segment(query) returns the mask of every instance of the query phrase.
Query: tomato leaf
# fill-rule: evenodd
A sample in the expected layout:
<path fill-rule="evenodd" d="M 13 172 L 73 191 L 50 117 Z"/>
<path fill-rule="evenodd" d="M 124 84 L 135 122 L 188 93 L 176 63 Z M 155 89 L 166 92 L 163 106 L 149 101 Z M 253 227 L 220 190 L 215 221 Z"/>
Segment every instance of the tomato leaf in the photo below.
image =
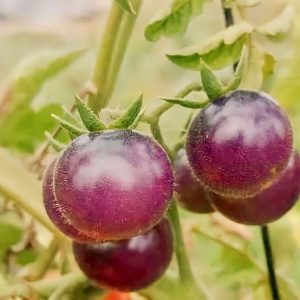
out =
<path fill-rule="evenodd" d="M 202 13 L 204 4 L 211 0 L 173 0 L 171 4 L 162 12 L 146 27 L 145 31 L 145 35 L 146 39 L 153 42 L 159 40 L 163 34 L 165 37 L 171 37 L 175 35 L 179 35 L 185 33 L 188 27 L 190 20 L 196 15 Z"/>
<path fill-rule="evenodd" d="M 292 22 L 294 14 L 293 6 L 289 5 L 276 17 L 276 18 L 265 24 L 260 26 L 256 27 L 256 31 L 265 35 L 272 38 L 276 37 L 280 37 L 286 33 L 288 32 L 291 27 Z"/>
<path fill-rule="evenodd" d="M 0 145 L 11 148 L 15 148 L 23 152 L 33 152 L 38 145 L 45 139 L 44 133 L 46 130 L 51 131 L 54 129 L 57 124 L 50 116 L 51 113 L 57 114 L 61 114 L 61 108 L 59 104 L 51 104 L 43 107 L 39 110 L 34 110 L 30 107 L 21 107 L 13 111 L 3 119 L 0 125 Z"/>
<path fill-rule="evenodd" d="M 253 31 L 253 26 L 247 23 L 242 23 L 230 27 L 220 32 L 204 43 L 202 42 L 198 45 L 186 48 L 175 54 L 168 54 L 167 57 L 174 63 L 183 68 L 195 70 L 200 70 L 201 66 L 201 60 L 202 60 L 214 69 L 221 69 L 230 64 L 238 61 L 247 35 Z"/>
<path fill-rule="evenodd" d="M 66 68 L 87 51 L 87 49 L 76 49 L 78 50 L 66 51 L 54 51 L 48 52 L 31 57 L 22 62 L 20 66 L 16 70 L 13 76 L 9 89 L 9 96 L 10 106 L 25 105 L 31 102 L 38 93 L 46 81 L 55 76 Z"/>
<path fill-rule="evenodd" d="M 1 215 L 0 218 L 0 248 L 5 249 L 5 250 L 21 241 L 23 234 L 23 229 L 22 231 L 24 225 L 20 219 L 15 213 L 11 212 L 5 212 L 7 213 Z"/>
<path fill-rule="evenodd" d="M 249 49 L 248 64 L 247 71 L 244 76 L 241 83 L 241 88 L 251 89 L 256 90 L 260 90 L 266 80 L 270 78 L 273 73 L 275 65 L 275 59 L 271 54 L 267 53 L 256 44 L 252 44 Z"/>
<path fill-rule="evenodd" d="M 241 7 L 253 7 L 261 3 L 261 0 L 237 0 L 237 5 Z"/>

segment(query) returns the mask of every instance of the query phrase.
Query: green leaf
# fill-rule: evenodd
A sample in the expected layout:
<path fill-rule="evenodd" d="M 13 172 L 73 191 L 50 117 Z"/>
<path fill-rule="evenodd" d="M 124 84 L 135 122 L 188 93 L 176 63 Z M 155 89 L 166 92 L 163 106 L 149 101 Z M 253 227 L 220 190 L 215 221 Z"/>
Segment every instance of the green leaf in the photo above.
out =
<path fill-rule="evenodd" d="M 61 127 L 62 127 L 73 135 L 75 136 L 79 136 L 87 132 L 78 127 L 70 123 L 65 120 L 62 119 L 58 116 L 54 114 L 51 114 L 52 119 L 53 118 L 60 123 Z"/>
<path fill-rule="evenodd" d="M 51 134 L 47 131 L 46 130 L 45 135 L 46 137 L 50 143 L 52 147 L 55 151 L 59 152 L 65 148 L 67 146 L 61 143 L 52 136 L 52 134 Z"/>
<path fill-rule="evenodd" d="M 5 251 L 10 247 L 17 244 L 17 243 L 21 241 L 23 234 L 23 224 L 20 218 L 15 212 L 9 211 L 0 216 L 0 248 L 1 248 Z"/>
<path fill-rule="evenodd" d="M 54 51 L 41 54 L 35 56 L 27 59 L 18 67 L 13 76 L 9 89 L 9 100 L 12 106 L 21 104 L 26 105 L 31 102 L 38 93 L 46 81 L 55 76 L 75 61 L 88 50 L 86 49 L 76 49 L 78 50 L 66 51 Z"/>
<path fill-rule="evenodd" d="M 22 265 L 26 265 L 35 261 L 38 256 L 38 254 L 32 249 L 26 249 L 19 253 L 18 254 L 16 258 L 18 263 L 18 264 Z"/>
<path fill-rule="evenodd" d="M 271 54 L 267 53 L 256 44 L 252 44 L 249 49 L 248 64 L 247 71 L 242 80 L 241 84 L 241 88 L 247 89 L 258 90 L 262 88 L 263 84 L 273 73 L 275 65 L 275 59 Z"/>
<path fill-rule="evenodd" d="M 75 96 L 76 106 L 82 120 L 86 128 L 90 131 L 99 131 L 105 129 L 106 127 L 98 118 L 94 113 L 89 107 L 88 105 L 81 100 L 79 96 Z"/>
<path fill-rule="evenodd" d="M 29 107 L 20 107 L 8 114 L 5 118 L 1 120 L 0 125 L 0 145 L 7 147 L 14 148 L 24 152 L 33 152 L 40 143 L 45 140 L 44 132 L 53 130 L 57 124 L 50 116 L 51 113 L 57 114 L 61 114 L 61 108 L 59 104 L 51 104 L 44 107 L 37 111 L 36 111 Z"/>
<path fill-rule="evenodd" d="M 175 54 L 168 54 L 167 57 L 174 63 L 183 68 L 195 70 L 200 70 L 201 66 L 201 59 L 214 69 L 221 69 L 230 64 L 238 61 L 244 44 L 247 37 L 253 30 L 253 26 L 245 22 L 230 27 L 220 32 L 204 43 L 202 42 L 195 46 L 186 48 Z"/>
<path fill-rule="evenodd" d="M 264 270 L 261 265 L 257 261 L 255 257 L 254 257 L 243 248 L 239 245 L 231 244 L 227 241 L 218 236 L 215 236 L 205 230 L 198 227 L 194 227 L 193 232 L 200 238 L 204 238 L 210 242 L 214 243 L 221 248 L 220 257 L 220 261 L 223 263 L 218 267 L 219 271 L 219 276 L 223 277 L 226 276 L 231 276 L 237 273 L 243 272 L 247 269 L 251 272 L 255 271 L 259 275 L 263 277 L 266 275 Z M 260 279 L 256 276 L 255 281 Z"/>
<path fill-rule="evenodd" d="M 0 148 L 0 193 L 5 196 L 16 204 L 51 231 L 57 234 L 57 231 L 52 224 L 47 216 L 47 215 L 43 206 L 41 182 L 37 180 L 36 176 L 27 170 L 21 160 L 18 160 L 11 156 L 7 150 Z"/>
<path fill-rule="evenodd" d="M 288 32 L 291 27 L 292 22 L 294 14 L 293 6 L 289 5 L 276 17 L 276 18 L 265 24 L 260 26 L 256 27 L 256 31 L 270 37 L 280 37 L 284 34 Z"/>
<path fill-rule="evenodd" d="M 109 125 L 109 128 L 129 128 L 134 122 L 138 116 L 141 110 L 142 106 L 143 96 L 141 95 L 137 101 L 133 103 L 125 113 L 119 118 L 115 121 Z"/>
<path fill-rule="evenodd" d="M 286 276 L 282 276 L 279 274 L 277 274 L 277 278 L 280 292 L 282 299 L 297 300 L 299 300 L 299 294 L 300 292 L 298 288 L 297 289 L 297 284 L 296 284 Z"/>
<path fill-rule="evenodd" d="M 203 7 L 205 2 L 208 2 L 208 0 L 172 0 L 172 3 L 163 11 L 146 27 L 145 31 L 145 35 L 146 39 L 153 42 L 159 40 L 163 34 L 167 37 L 171 37 L 175 35 L 179 35 L 185 33 L 188 27 L 190 20 L 196 15 L 202 13 Z"/>
<path fill-rule="evenodd" d="M 261 3 L 261 0 L 237 0 L 237 5 L 241 7 L 253 7 Z"/>
<path fill-rule="evenodd" d="M 200 70 L 202 82 L 203 89 L 206 93 L 209 99 L 213 100 L 220 96 L 224 93 L 224 87 L 222 84 L 205 62 L 201 61 L 200 63 L 201 67 Z"/>
<path fill-rule="evenodd" d="M 210 101 L 204 102 L 202 103 L 194 101 L 183 99 L 185 98 L 161 98 L 162 100 L 172 104 L 176 104 L 186 108 L 197 109 L 203 108 L 207 106 L 208 105 Z"/>
<path fill-rule="evenodd" d="M 14 245 L 18 243 L 21 239 L 23 234 L 22 229 L 18 226 L 9 222 L 0 219 L 0 248 L 8 249 L 9 247 Z"/>
<path fill-rule="evenodd" d="M 226 88 L 226 92 L 236 90 L 240 85 L 244 76 L 247 67 L 249 51 L 247 46 L 245 45 L 241 55 L 241 57 L 235 72 L 233 77 L 231 81 Z"/>
<path fill-rule="evenodd" d="M 122 8 L 123 9 L 128 12 L 132 14 L 136 14 L 136 12 L 133 6 L 133 5 L 130 0 L 115 0 Z"/>

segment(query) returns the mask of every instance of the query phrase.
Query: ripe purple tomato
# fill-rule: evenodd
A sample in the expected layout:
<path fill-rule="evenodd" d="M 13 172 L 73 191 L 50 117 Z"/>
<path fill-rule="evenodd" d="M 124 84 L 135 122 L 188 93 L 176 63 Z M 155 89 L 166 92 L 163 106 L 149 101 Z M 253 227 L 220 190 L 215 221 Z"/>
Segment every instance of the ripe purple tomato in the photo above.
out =
<path fill-rule="evenodd" d="M 125 240 L 110 242 L 106 242 L 95 244 L 82 244 L 75 242 L 73 244 L 73 250 L 75 258 L 81 270 L 85 273 L 87 277 L 94 281 L 102 287 L 124 291 L 132 291 L 144 288 L 148 286 L 161 277 L 167 268 L 171 260 L 173 251 L 173 242 L 171 229 L 167 220 L 163 219 L 157 226 L 142 235 Z"/>
<path fill-rule="evenodd" d="M 186 209 L 192 212 L 199 213 L 210 213 L 214 210 L 210 203 L 208 199 L 207 190 L 203 186 L 196 178 L 193 174 L 188 162 L 185 149 L 181 149 L 178 153 L 175 163 L 175 190 L 177 195 L 177 199 L 180 205 Z"/>
<path fill-rule="evenodd" d="M 202 183 L 216 193 L 229 197 L 241 198 L 254 196 L 271 181 L 277 178 L 287 164 L 292 152 L 293 141 L 291 126 L 287 115 L 267 94 L 240 90 L 228 94 L 216 100 L 198 114 L 193 121 L 189 130 L 186 148 L 189 162 L 195 174 Z"/>
<path fill-rule="evenodd" d="M 267 188 L 260 193 L 253 197 L 244 199 L 230 198 L 226 198 L 216 194 L 210 193 L 210 199 L 217 210 L 218 210 L 227 217 L 237 222 L 249 225 L 262 225 L 277 220 L 293 207 L 299 197 L 300 191 L 300 158 L 298 153 L 294 153 L 291 158 L 288 165 L 277 180 L 272 183 L 270 187 Z"/>
<path fill-rule="evenodd" d="M 129 130 L 109 130 L 82 135 L 74 140 L 62 154 L 56 165 L 54 177 L 54 190 L 57 201 L 69 223 L 89 236 L 99 240 L 117 240 L 129 238 L 146 232 L 158 223 L 164 215 L 168 207 L 173 191 L 173 173 L 170 161 L 162 147 L 151 138 Z"/>
<path fill-rule="evenodd" d="M 57 160 L 56 158 L 49 166 L 45 172 L 43 180 L 43 196 L 44 206 L 48 215 L 50 219 L 56 227 L 66 235 L 73 239 L 78 241 L 83 242 L 91 241 L 92 239 L 84 234 L 78 230 L 67 221 L 62 212 L 55 198 L 53 190 L 53 170 Z"/>

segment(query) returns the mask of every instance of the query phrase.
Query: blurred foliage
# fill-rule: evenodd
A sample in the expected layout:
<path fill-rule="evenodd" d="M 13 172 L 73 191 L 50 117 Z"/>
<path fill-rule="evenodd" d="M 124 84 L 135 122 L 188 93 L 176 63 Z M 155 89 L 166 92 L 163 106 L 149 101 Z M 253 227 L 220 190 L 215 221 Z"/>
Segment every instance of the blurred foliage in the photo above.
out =
<path fill-rule="evenodd" d="M 20 165 L 21 159 L 33 153 L 44 140 L 44 130 L 52 131 L 56 122 L 50 117 L 51 113 L 63 115 L 61 104 L 71 108 L 75 94 L 80 92 L 88 81 L 95 58 L 95 51 L 78 50 L 93 46 L 97 40 L 99 24 L 92 20 L 78 24 L 68 24 L 64 27 L 37 28 L 15 24 L 12 29 L 5 31 L 5 25 L 0 32 L 0 56 L 0 75 L 3 96 L 0 101 L 0 144 L 10 150 L 0 151 L 0 192 L 4 195 L 7 187 L 15 191 L 16 196 L 26 199 L 29 206 L 41 206 L 40 183 Z M 175 5 L 155 21 L 151 21 L 161 4 L 160 0 L 146 1 L 123 67 L 110 107 L 114 109 L 124 109 L 142 92 L 144 105 L 153 106 L 161 101 L 156 96 L 171 97 L 191 80 L 199 80 L 199 72 L 192 71 L 199 68 L 200 57 L 218 69 L 238 59 L 241 50 L 240 37 L 244 38 L 244 33 L 254 30 L 249 23 L 221 33 L 224 28 L 224 20 L 218 1 L 206 1 L 204 6 L 194 7 L 189 14 L 179 12 Z M 269 298 L 263 251 L 258 229 L 254 227 L 239 227 L 213 221 L 210 216 L 196 216 L 182 211 L 185 227 L 185 234 L 194 271 L 198 279 L 207 289 L 212 299 L 260 300 Z M 257 30 L 255 40 L 264 46 L 264 50 L 255 46 L 249 49 L 255 63 L 250 65 L 251 71 L 249 80 L 259 86 L 264 75 L 274 72 L 266 87 L 288 111 L 294 127 L 296 147 L 300 148 L 300 102 L 297 98 L 300 94 L 299 78 L 300 74 L 300 1 L 268 0 L 239 0 L 243 15 Z M 300 273 L 300 211 L 299 204 L 281 220 L 271 225 L 271 232 L 283 299 L 299 299 Z M 8 210 L 6 201 L 2 199 L 0 205 L 0 286 L 16 279 L 11 277 L 22 277 L 22 270 L 40 254 L 43 248 L 37 243 L 26 243 L 16 251 L 14 247 L 22 242 L 28 232 L 23 216 Z M 189 110 L 176 105 L 163 116 L 161 123 L 167 143 L 174 144 L 189 115 Z M 180 57 L 165 54 L 181 52 L 186 47 L 190 60 L 184 60 L 184 66 L 189 70 L 183 70 L 169 60 L 180 64 Z M 289 6 L 280 14 L 287 3 L 295 7 L 295 17 L 292 32 L 283 39 L 282 35 L 289 26 L 291 11 Z M 168 26 L 174 13 L 183 17 L 182 24 L 171 33 Z M 228 82 L 231 67 L 217 71 L 222 80 Z M 183 37 L 170 40 L 163 36 L 186 32 Z M 149 43 L 144 37 L 144 28 L 150 23 L 145 32 L 149 40 L 161 38 L 157 44 Z M 28 56 L 40 58 L 29 61 L 24 74 L 24 61 L 28 61 Z M 142 124 L 137 128 L 147 133 L 148 127 Z M 190 99 L 200 99 L 200 93 L 193 93 Z M 7 152 L 12 149 L 18 158 L 13 158 Z M 118 1 L 122 5 L 130 5 L 130 1 Z M 222 62 L 217 56 L 223 51 Z M 203 14 L 199 17 L 195 16 L 203 9 Z M 187 6 L 191 1 L 180 1 Z M 189 27 L 186 20 L 192 21 Z M 270 20 L 277 16 L 277 21 Z M 230 6 L 232 1 L 227 1 Z"/>

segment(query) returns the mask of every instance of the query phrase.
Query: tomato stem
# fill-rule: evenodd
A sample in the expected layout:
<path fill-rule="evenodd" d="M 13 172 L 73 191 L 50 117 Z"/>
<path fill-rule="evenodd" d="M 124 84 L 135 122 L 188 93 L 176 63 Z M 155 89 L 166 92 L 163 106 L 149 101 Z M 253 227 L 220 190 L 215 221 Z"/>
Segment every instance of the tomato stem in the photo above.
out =
<path fill-rule="evenodd" d="M 109 16 L 106 25 L 102 38 L 98 52 L 97 57 L 96 64 L 92 81 L 96 89 L 96 94 L 91 94 L 89 98 L 89 104 L 94 112 L 99 112 L 103 104 L 106 100 L 104 99 L 108 76 L 109 71 L 112 61 L 113 50 L 115 46 L 121 23 L 125 13 L 123 9 L 119 5 L 116 1 L 113 1 Z"/>
<path fill-rule="evenodd" d="M 267 268 L 268 268 L 269 282 L 273 300 L 280 300 L 280 297 L 278 285 L 275 272 L 273 255 L 272 250 L 272 248 L 269 233 L 268 226 L 264 225 L 260 227 L 263 244 L 265 253 Z"/>
<path fill-rule="evenodd" d="M 58 238 L 54 237 L 47 248 L 37 259 L 30 267 L 29 269 L 27 278 L 31 281 L 35 281 L 43 277 L 47 271 L 49 267 L 56 255 L 59 248 L 59 243 Z"/>
<path fill-rule="evenodd" d="M 143 0 L 135 0 L 131 2 L 134 6 L 136 14 L 132 15 L 124 11 L 116 1 L 113 1 L 111 9 L 98 53 L 94 74 L 92 80 L 93 85 L 96 89 L 96 93 L 90 93 L 88 101 L 89 105 L 95 113 L 99 113 L 102 107 L 105 107 L 108 103 L 113 91 L 128 44 L 142 1 Z"/>
<path fill-rule="evenodd" d="M 200 289 L 195 280 L 188 257 L 184 243 L 183 235 L 180 220 L 178 208 L 176 203 L 174 199 L 168 211 L 169 218 L 171 222 L 173 230 L 175 241 L 175 251 L 177 259 L 181 283 L 186 290 L 186 299 L 206 299 L 207 297 L 204 291 Z"/>
<path fill-rule="evenodd" d="M 126 51 L 129 42 L 135 23 L 137 16 L 140 10 L 142 4 L 142 0 L 133 0 L 131 2 L 135 10 L 135 16 L 128 13 L 125 13 L 124 19 L 121 25 L 120 31 L 118 36 L 113 58 L 113 62 L 109 73 L 109 77 L 106 94 L 107 101 L 111 97 L 118 77 Z"/>
<path fill-rule="evenodd" d="M 163 102 L 163 103 L 155 108 L 150 112 L 141 117 L 141 121 L 148 123 L 150 123 L 154 122 L 164 113 L 171 108 L 174 104 L 167 102 Z M 197 82 L 191 82 L 185 87 L 175 95 L 175 98 L 183 98 L 189 94 L 194 91 L 200 91 L 201 87 L 199 83 Z"/>
<path fill-rule="evenodd" d="M 150 123 L 150 126 L 153 137 L 156 139 L 165 150 L 167 153 L 171 161 L 174 159 L 172 151 L 169 148 L 167 144 L 165 142 L 163 138 L 161 130 L 160 129 L 159 122 L 157 119 L 157 121 Z"/>

